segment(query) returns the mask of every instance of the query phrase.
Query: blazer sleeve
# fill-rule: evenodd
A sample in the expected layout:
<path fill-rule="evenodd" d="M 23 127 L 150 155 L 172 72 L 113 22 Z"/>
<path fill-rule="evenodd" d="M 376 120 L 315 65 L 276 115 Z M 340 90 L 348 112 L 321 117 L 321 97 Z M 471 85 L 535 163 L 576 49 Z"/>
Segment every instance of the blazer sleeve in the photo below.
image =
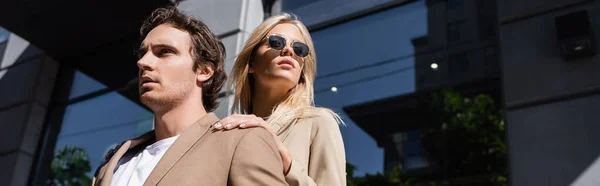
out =
<path fill-rule="evenodd" d="M 258 185 L 262 186 L 266 185 L 273 186 L 287 186 L 283 172 L 282 160 L 273 138 L 266 129 L 260 128 L 244 129 L 245 130 L 251 130 L 243 136 L 236 147 L 233 157 L 229 177 L 229 185 L 238 186 L 244 185 L 245 186 Z"/>
<path fill-rule="evenodd" d="M 313 186 L 317 185 L 322 186 L 341 186 L 346 185 L 346 165 L 345 150 L 341 134 L 338 123 L 330 114 L 328 114 L 315 118 L 313 122 L 312 137 L 312 142 L 310 146 L 310 153 L 308 169 L 307 171 L 298 161 L 294 159 L 289 172 L 286 176 L 286 179 L 290 185 L 307 186 Z"/>

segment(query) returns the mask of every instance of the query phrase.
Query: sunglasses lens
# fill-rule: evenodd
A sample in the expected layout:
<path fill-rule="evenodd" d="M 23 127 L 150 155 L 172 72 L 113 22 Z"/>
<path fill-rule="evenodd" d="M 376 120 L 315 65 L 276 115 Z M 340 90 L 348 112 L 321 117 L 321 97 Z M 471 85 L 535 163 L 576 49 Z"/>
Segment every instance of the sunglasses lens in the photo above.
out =
<path fill-rule="evenodd" d="M 293 45 L 293 49 L 295 54 L 300 57 L 304 57 L 308 56 L 309 52 L 309 48 L 306 44 L 299 42 L 294 42 Z"/>
<path fill-rule="evenodd" d="M 276 50 L 282 50 L 285 46 L 285 38 L 275 35 L 271 35 L 273 36 L 269 36 L 268 43 L 270 47 Z"/>

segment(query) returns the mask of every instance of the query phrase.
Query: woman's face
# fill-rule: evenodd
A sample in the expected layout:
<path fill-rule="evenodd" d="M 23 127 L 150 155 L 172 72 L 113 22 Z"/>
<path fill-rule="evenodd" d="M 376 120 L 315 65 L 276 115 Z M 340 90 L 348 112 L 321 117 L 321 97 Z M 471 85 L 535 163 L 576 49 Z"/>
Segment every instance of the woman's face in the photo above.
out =
<path fill-rule="evenodd" d="M 298 84 L 304 64 L 304 58 L 297 55 L 294 51 L 292 45 L 293 42 L 297 42 L 306 43 L 306 42 L 299 28 L 292 24 L 284 23 L 275 26 L 267 35 L 267 39 L 264 39 L 255 52 L 255 53 L 250 65 L 249 72 L 254 74 L 255 82 L 265 87 L 281 89 L 284 91 L 288 91 Z M 283 49 L 277 50 L 269 46 L 269 41 L 268 37 L 272 35 L 276 35 L 284 38 L 285 42 Z"/>

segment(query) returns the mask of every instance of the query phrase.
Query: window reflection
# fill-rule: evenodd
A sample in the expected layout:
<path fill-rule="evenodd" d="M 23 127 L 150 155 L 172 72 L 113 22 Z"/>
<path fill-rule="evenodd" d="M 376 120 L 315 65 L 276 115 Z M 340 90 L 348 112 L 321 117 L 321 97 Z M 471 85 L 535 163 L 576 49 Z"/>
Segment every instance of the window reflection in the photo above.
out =
<path fill-rule="evenodd" d="M 69 95 L 69 100 L 81 96 L 100 90 L 107 88 L 107 86 L 90 77 L 82 72 L 76 69 L 75 74 L 75 75 L 73 79 L 73 82 L 70 94 Z"/>
<path fill-rule="evenodd" d="M 464 21 L 462 20 L 458 20 L 460 21 L 456 21 L 448 23 L 447 30 L 447 38 L 448 42 L 453 42 L 460 41 L 461 39 L 461 33 L 464 26 Z"/>
<path fill-rule="evenodd" d="M 465 78 L 468 74 L 470 65 L 471 65 L 469 61 L 468 56 L 466 52 L 462 52 L 462 53 L 453 54 L 448 57 L 448 63 L 450 75 L 450 78 L 457 80 Z"/>
<path fill-rule="evenodd" d="M 4 54 L 7 46 L 7 42 L 0 42 L 0 66 L 2 63 L 3 56 Z"/>
<path fill-rule="evenodd" d="M 499 109 L 501 104 L 496 28 L 496 1 L 431 0 L 419 0 L 387 9 L 362 17 L 353 19 L 312 32 L 318 57 L 315 93 L 316 104 L 332 108 L 337 111 L 341 110 L 348 126 L 341 128 L 346 150 L 348 165 L 349 185 L 399 185 L 403 183 L 410 185 L 427 185 L 431 183 L 454 185 L 506 185 L 506 161 L 502 114 Z"/>
<path fill-rule="evenodd" d="M 153 129 L 153 116 L 151 112 L 133 102 L 116 92 L 111 92 L 105 94 L 72 104 L 67 107 L 64 115 L 62 127 L 57 140 L 56 147 L 57 150 L 65 146 L 72 145 L 83 148 L 87 151 L 92 168 L 95 169 L 104 160 L 104 156 L 108 150 L 124 140 L 131 139 Z"/>
<path fill-rule="evenodd" d="M 313 3 L 318 1 L 320 0 L 285 0 L 287 1 L 283 1 L 282 6 L 283 9 L 288 10 L 292 10 L 308 4 Z"/>
<path fill-rule="evenodd" d="M 0 26 L 0 66 L 3 62 L 3 58 L 8 42 L 8 40 L 10 33 L 9 31 Z M 0 72 L 0 79 L 1 79 L 3 75 Z"/>
<path fill-rule="evenodd" d="M 7 41 L 9 37 L 10 33 L 9 31 L 0 26 L 0 43 L 3 43 Z"/>
<path fill-rule="evenodd" d="M 465 0 L 447 0 L 447 9 L 451 10 L 453 9 L 462 8 L 464 3 L 463 1 Z"/>

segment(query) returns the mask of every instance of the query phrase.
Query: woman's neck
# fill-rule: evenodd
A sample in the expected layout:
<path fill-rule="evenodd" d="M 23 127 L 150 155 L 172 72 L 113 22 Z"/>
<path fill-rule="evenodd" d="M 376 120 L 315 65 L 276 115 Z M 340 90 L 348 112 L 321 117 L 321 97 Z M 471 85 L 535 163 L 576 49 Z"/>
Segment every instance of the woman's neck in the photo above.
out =
<path fill-rule="evenodd" d="M 258 117 L 266 117 L 270 116 L 273 109 L 278 103 L 286 97 L 287 91 L 282 91 L 275 88 L 268 87 L 264 87 L 259 85 L 255 85 L 253 94 L 251 99 L 252 107 L 252 113 Z"/>

